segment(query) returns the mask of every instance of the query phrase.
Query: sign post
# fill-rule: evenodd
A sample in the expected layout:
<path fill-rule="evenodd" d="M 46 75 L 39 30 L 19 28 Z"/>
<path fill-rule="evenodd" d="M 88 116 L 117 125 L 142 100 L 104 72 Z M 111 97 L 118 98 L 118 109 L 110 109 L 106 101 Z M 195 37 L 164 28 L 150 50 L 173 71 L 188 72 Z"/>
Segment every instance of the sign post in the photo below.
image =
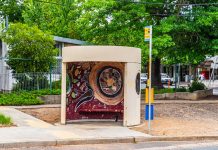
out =
<path fill-rule="evenodd" d="M 144 29 L 144 41 L 149 41 L 149 79 L 147 81 L 148 83 L 147 84 L 149 88 L 148 93 L 148 108 L 147 106 L 148 110 L 148 130 L 150 133 L 151 125 L 151 119 L 153 119 L 153 115 L 152 117 L 150 116 L 154 114 L 152 113 L 151 114 L 151 105 L 152 99 L 151 101 L 152 97 L 151 81 L 151 76 L 152 60 L 152 26 L 146 26 Z M 153 112 L 153 105 L 152 107 L 152 112 Z"/>

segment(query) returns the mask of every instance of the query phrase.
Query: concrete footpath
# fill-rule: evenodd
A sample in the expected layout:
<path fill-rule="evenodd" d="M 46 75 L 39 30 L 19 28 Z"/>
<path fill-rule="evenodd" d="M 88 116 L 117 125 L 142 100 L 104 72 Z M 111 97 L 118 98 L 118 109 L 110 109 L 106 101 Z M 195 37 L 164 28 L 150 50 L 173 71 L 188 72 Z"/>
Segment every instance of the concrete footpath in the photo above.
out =
<path fill-rule="evenodd" d="M 52 146 L 70 144 L 92 144 L 115 143 L 134 143 L 136 139 L 150 137 L 150 135 L 135 131 L 129 129 L 129 128 L 121 126 L 121 122 L 116 123 L 114 122 L 106 122 L 98 123 L 88 122 L 82 123 L 84 122 L 70 124 L 66 125 L 52 125 L 29 115 L 19 111 L 11 107 L 0 107 L 0 112 L 6 115 L 11 117 L 16 127 L 10 127 L 0 128 L 0 148 L 8 148 L 38 146 Z"/>
<path fill-rule="evenodd" d="M 12 107 L 0 107 L 0 112 L 6 115 L 11 117 L 16 127 L 12 127 L 0 128 L 0 149 L 5 148 L 19 148 L 23 147 L 46 146 L 71 145 L 97 144 L 122 143 L 133 143 L 153 141 L 188 141 L 211 140 L 218 140 L 218 136 L 188 136 L 181 137 L 153 136 L 132 130 L 126 127 L 122 127 L 122 123 L 120 122 L 117 123 L 113 122 L 81 122 L 65 125 L 52 125 L 29 115 L 19 111 Z"/>

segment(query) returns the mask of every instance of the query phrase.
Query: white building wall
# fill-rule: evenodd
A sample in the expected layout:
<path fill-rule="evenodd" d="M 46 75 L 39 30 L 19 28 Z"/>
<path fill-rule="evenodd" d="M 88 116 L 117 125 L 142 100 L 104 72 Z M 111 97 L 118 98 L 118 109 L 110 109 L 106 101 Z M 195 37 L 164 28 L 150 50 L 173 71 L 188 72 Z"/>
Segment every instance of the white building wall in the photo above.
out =
<path fill-rule="evenodd" d="M 5 58 L 7 54 L 8 50 L 8 48 L 6 44 L 7 43 L 2 42 L 1 56 L 0 57 L 1 57 L 0 64 L 0 91 L 8 91 L 12 90 L 13 85 L 12 81 L 13 83 L 12 76 L 12 72 L 9 68 L 6 62 Z"/>

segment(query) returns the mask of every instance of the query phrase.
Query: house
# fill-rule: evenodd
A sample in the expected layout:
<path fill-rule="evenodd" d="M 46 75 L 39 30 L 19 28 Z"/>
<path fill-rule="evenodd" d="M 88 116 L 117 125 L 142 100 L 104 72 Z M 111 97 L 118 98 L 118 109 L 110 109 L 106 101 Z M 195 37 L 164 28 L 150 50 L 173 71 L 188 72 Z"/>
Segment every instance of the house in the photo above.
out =
<path fill-rule="evenodd" d="M 6 62 L 7 58 L 6 58 L 8 50 L 8 45 L 1 40 L 0 40 L 0 91 L 11 91 L 13 87 L 13 83 L 16 83 L 15 78 L 14 80 L 12 72 Z M 55 46 L 55 47 L 59 49 L 59 52 L 57 56 L 56 55 L 57 62 L 57 66 L 56 68 L 55 66 L 53 71 L 57 74 L 61 74 L 61 68 L 62 52 L 62 48 L 65 47 L 70 46 L 87 45 L 88 43 L 84 41 L 73 39 L 56 36 L 54 36 Z"/>

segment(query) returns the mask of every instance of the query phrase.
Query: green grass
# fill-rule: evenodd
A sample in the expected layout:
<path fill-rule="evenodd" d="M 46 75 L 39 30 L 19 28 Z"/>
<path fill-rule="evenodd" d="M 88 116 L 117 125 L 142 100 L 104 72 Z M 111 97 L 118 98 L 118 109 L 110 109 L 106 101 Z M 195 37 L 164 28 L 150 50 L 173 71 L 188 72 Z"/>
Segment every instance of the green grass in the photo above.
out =
<path fill-rule="evenodd" d="M 5 115 L 1 114 L 0 115 L 0 125 L 12 125 L 12 121 L 10 117 L 6 117 Z"/>

